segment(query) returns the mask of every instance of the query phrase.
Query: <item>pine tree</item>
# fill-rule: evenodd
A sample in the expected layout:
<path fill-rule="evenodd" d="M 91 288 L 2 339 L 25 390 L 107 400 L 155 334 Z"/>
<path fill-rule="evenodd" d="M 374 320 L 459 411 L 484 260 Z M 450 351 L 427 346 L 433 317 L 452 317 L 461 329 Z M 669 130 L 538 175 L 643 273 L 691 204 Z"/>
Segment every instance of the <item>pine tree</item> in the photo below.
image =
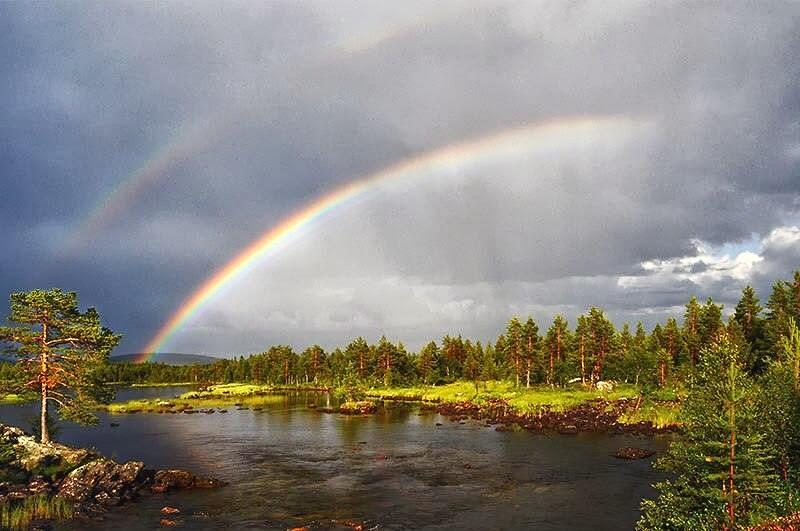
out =
<path fill-rule="evenodd" d="M 522 330 L 523 335 L 522 356 L 525 363 L 526 387 L 529 388 L 531 381 L 531 373 L 535 366 L 539 343 L 538 326 L 532 318 L 529 316 Z"/>
<path fill-rule="evenodd" d="M 589 329 L 589 321 L 586 316 L 582 315 L 578 317 L 575 332 L 575 339 L 573 346 L 580 373 L 581 382 L 585 384 L 587 377 L 587 354 L 590 330 Z"/>
<path fill-rule="evenodd" d="M 781 354 L 780 345 L 783 337 L 787 335 L 790 329 L 790 318 L 800 322 L 800 269 L 794 272 L 793 282 L 779 280 L 774 283 L 772 291 L 767 303 L 767 315 L 764 325 L 765 344 L 764 349 L 774 354 Z"/>
<path fill-rule="evenodd" d="M 552 324 L 548 330 L 544 342 L 548 357 L 548 362 L 546 382 L 551 385 L 556 381 L 556 373 L 566 358 L 566 354 L 569 348 L 569 333 L 568 324 L 565 318 L 558 314 L 554 319 Z"/>
<path fill-rule="evenodd" d="M 487 342 L 483 352 L 483 357 L 481 361 L 481 376 L 484 381 L 498 379 L 496 355 L 496 351 L 491 342 Z"/>
<path fill-rule="evenodd" d="M 604 313 L 600 308 L 592 307 L 589 312 L 588 321 L 588 350 L 591 354 L 592 364 L 591 381 L 593 385 L 598 381 L 602 380 L 603 372 L 607 357 L 615 352 L 615 345 L 614 340 L 616 335 L 614 326 Z"/>
<path fill-rule="evenodd" d="M 358 378 L 358 380 L 363 382 L 371 373 L 371 351 L 369 346 L 363 337 L 358 337 L 346 346 L 345 355 Z"/>
<path fill-rule="evenodd" d="M 520 383 L 524 344 L 524 330 L 519 318 L 513 317 L 507 324 L 504 343 L 506 361 L 510 364 L 511 371 L 514 373 L 515 385 L 518 387 Z"/>
<path fill-rule="evenodd" d="M 790 474 L 800 468 L 800 333 L 794 320 L 790 319 L 788 336 L 784 338 L 780 359 L 772 362 L 761 379 L 761 421 L 765 427 L 768 442 L 776 459 L 774 465 L 783 481 L 782 486 L 788 497 L 793 495 L 793 490 L 797 490 L 799 478 Z"/>
<path fill-rule="evenodd" d="M 700 339 L 701 349 L 706 347 L 711 344 L 716 336 L 724 325 L 722 318 L 722 306 L 715 304 L 711 298 L 709 297 L 701 309 L 700 322 Z"/>
<path fill-rule="evenodd" d="M 674 317 L 668 318 L 666 323 L 662 330 L 660 346 L 668 353 L 671 360 L 670 367 L 676 367 L 680 362 L 680 355 L 681 333 L 677 321 Z"/>
<path fill-rule="evenodd" d="M 442 339 L 441 354 L 440 359 L 444 366 L 444 374 L 447 379 L 456 379 L 460 377 L 463 369 L 463 365 L 466 355 L 464 342 L 461 336 L 453 337 L 447 335 Z"/>
<path fill-rule="evenodd" d="M 464 376 L 473 382 L 475 387 L 475 393 L 479 393 L 479 382 L 481 375 L 481 360 L 483 357 L 484 353 L 480 342 L 473 346 L 471 342 L 467 342 L 466 349 L 466 355 L 463 367 Z"/>
<path fill-rule="evenodd" d="M 23 379 L 16 384 L 20 390 L 27 387 L 36 391 L 41 399 L 39 430 L 42 443 L 49 442 L 49 405 L 54 403 L 60 417 L 81 423 L 92 424 L 98 421 L 93 409 L 97 402 L 110 400 L 109 388 L 98 378 L 110 352 L 119 342 L 120 336 L 101 325 L 100 317 L 94 307 L 80 313 L 76 293 L 53 289 L 11 294 L 10 326 L 0 328 L 0 341 L 9 345 L 8 351 L 17 357 Z"/>
<path fill-rule="evenodd" d="M 393 374 L 394 362 L 396 355 L 396 348 L 385 336 L 381 336 L 378 344 L 375 348 L 376 352 L 376 358 L 378 365 L 378 375 L 382 380 L 384 386 L 391 386 L 393 381 Z"/>
<path fill-rule="evenodd" d="M 439 355 L 439 350 L 437 345 L 434 341 L 430 341 L 420 352 L 417 359 L 418 361 L 418 371 L 424 384 L 429 384 L 435 382 L 438 378 L 437 367 Z"/>

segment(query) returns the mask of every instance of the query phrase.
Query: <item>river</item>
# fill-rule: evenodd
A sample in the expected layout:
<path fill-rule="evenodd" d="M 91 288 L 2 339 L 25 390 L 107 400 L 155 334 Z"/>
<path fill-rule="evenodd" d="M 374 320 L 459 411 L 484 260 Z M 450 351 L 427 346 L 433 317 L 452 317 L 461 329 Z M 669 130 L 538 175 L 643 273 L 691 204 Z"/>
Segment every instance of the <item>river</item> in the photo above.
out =
<path fill-rule="evenodd" d="M 103 520 L 90 524 L 59 524 L 56 529 L 160 529 L 160 508 L 166 505 L 178 507 L 184 529 L 275 529 L 309 526 L 313 529 L 344 529 L 343 520 L 366 522 L 365 529 L 481 530 L 485 529 L 586 530 L 631 530 L 637 518 L 640 499 L 654 495 L 651 484 L 662 477 L 651 468 L 651 460 L 631 461 L 617 460 L 610 455 L 621 446 L 638 446 L 663 452 L 668 439 L 613 435 L 543 435 L 524 432 L 498 432 L 477 422 L 459 423 L 405 404 L 380 409 L 375 416 L 353 417 L 322 413 L 308 407 L 309 403 L 325 404 L 324 394 L 286 393 L 260 411 L 230 409 L 224 414 L 155 414 L 101 415 L 99 427 L 88 428 L 63 423 L 57 439 L 71 445 L 92 447 L 117 460 L 143 460 L 149 468 L 183 468 L 231 482 L 223 489 L 148 496 L 106 515 Z M 36 405 L 0 406 L 0 421 L 29 428 Z M 172 397 L 186 388 L 120 389 L 118 399 L 159 396 Z"/>

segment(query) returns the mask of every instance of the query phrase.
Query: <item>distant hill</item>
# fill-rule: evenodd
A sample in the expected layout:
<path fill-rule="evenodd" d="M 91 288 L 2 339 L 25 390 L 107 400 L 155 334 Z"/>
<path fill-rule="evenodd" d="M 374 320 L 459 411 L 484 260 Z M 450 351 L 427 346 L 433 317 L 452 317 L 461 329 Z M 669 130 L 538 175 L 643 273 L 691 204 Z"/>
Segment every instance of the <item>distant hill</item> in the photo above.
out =
<path fill-rule="evenodd" d="M 162 363 L 170 365 L 191 365 L 196 364 L 205 365 L 213 363 L 221 359 L 212 356 L 193 354 L 169 353 L 157 353 L 150 361 L 156 363 Z M 109 361 L 113 363 L 137 363 L 142 354 L 125 354 L 123 355 L 115 355 L 110 357 Z"/>

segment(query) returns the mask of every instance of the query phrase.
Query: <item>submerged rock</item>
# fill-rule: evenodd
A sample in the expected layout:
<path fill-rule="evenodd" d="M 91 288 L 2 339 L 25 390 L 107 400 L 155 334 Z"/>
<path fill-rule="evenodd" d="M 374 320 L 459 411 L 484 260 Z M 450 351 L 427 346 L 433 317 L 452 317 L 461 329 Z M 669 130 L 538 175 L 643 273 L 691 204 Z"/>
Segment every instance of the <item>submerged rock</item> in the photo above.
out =
<path fill-rule="evenodd" d="M 218 479 L 198 476 L 183 470 L 171 469 L 173 470 L 163 470 L 157 471 L 154 475 L 151 491 L 157 493 L 162 493 L 178 489 L 209 489 L 224 486 L 226 483 Z"/>
<path fill-rule="evenodd" d="M 652 450 L 645 449 L 634 447 L 624 447 L 617 450 L 617 451 L 613 456 L 620 459 L 634 460 L 643 459 L 653 456 L 656 452 Z"/>

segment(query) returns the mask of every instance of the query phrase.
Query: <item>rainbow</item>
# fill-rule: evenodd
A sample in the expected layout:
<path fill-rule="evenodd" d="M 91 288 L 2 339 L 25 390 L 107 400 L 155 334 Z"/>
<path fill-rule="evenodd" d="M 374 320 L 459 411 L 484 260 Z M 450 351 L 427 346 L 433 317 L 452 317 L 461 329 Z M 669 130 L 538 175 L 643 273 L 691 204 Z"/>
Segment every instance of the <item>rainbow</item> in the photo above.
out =
<path fill-rule="evenodd" d="M 206 122 L 180 127 L 169 141 L 153 153 L 133 172 L 120 181 L 118 185 L 91 209 L 85 219 L 72 234 L 61 249 L 62 253 L 70 254 L 83 248 L 95 237 L 101 229 L 113 223 L 114 217 L 124 210 L 149 186 L 153 185 L 173 166 L 188 158 L 208 143 L 209 139 L 207 132 L 210 126 Z"/>
<path fill-rule="evenodd" d="M 119 181 L 117 185 L 91 208 L 83 220 L 65 241 L 59 250 L 61 256 L 73 254 L 83 249 L 105 228 L 112 224 L 117 217 L 131 205 L 142 192 L 159 181 L 169 169 L 207 147 L 237 121 L 234 111 L 215 113 L 195 123 L 180 126 L 170 140 L 149 155 L 137 169 Z M 353 53 L 367 51 L 396 36 L 410 31 L 416 26 L 412 24 L 396 24 L 380 31 L 361 36 L 353 37 L 349 35 L 335 42 L 333 48 L 326 48 L 323 53 L 309 61 L 305 68 L 313 69 L 326 62 L 341 61 Z M 287 62 L 288 72 L 294 72 L 297 68 L 296 60 Z"/>
<path fill-rule="evenodd" d="M 457 169 L 490 158 L 516 153 L 523 153 L 541 144 L 559 143 L 563 139 L 572 139 L 581 135 L 589 135 L 596 139 L 596 133 L 607 131 L 608 127 L 621 126 L 627 127 L 636 123 L 631 118 L 613 117 L 583 117 L 561 118 L 506 130 L 470 141 L 448 146 L 407 159 L 342 186 L 304 206 L 276 225 L 266 231 L 225 265 L 202 283 L 174 312 L 142 350 L 138 362 L 149 361 L 182 326 L 195 315 L 226 286 L 242 276 L 262 259 L 283 246 L 309 226 L 323 219 L 335 209 L 387 181 L 429 174 L 437 171 Z"/>

